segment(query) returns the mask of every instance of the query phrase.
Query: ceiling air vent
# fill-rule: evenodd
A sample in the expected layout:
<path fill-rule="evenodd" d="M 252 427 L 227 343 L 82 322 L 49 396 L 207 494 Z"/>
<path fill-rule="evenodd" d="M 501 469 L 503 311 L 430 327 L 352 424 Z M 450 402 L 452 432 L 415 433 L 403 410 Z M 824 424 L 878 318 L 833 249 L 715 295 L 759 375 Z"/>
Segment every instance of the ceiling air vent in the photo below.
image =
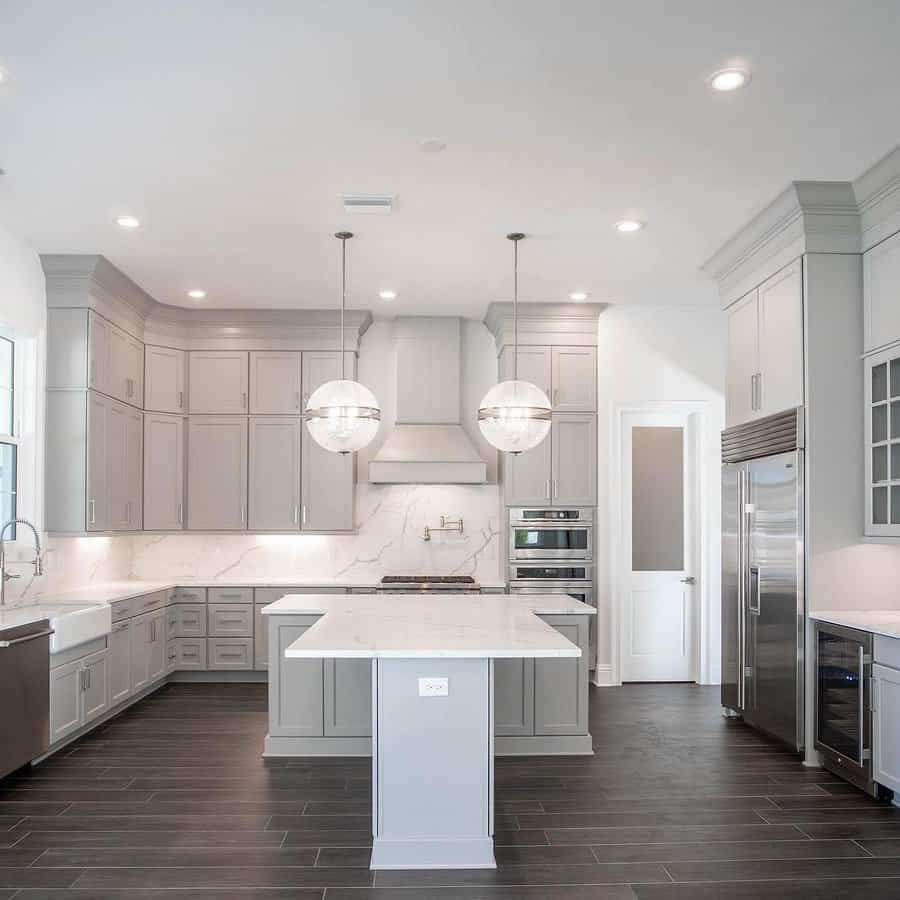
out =
<path fill-rule="evenodd" d="M 346 213 L 353 214 L 372 214 L 389 215 L 392 211 L 396 199 L 394 195 L 374 194 L 341 194 L 340 196 Z"/>

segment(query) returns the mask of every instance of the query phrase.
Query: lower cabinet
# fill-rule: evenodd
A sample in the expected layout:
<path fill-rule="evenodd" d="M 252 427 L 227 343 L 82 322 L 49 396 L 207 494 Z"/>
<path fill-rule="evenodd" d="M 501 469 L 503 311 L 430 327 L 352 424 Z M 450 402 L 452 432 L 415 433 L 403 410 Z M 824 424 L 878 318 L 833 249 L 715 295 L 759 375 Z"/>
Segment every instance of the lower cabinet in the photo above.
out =
<path fill-rule="evenodd" d="M 253 668 L 253 637 L 234 637 L 230 638 L 212 637 L 207 639 L 207 669 L 212 670 L 247 670 Z"/>
<path fill-rule="evenodd" d="M 547 615 L 541 618 L 582 649 L 582 656 L 578 658 L 508 659 L 494 660 L 495 734 L 499 736 L 528 736 L 583 735 L 588 733 L 588 668 L 589 616 Z"/>
<path fill-rule="evenodd" d="M 497 659 L 494 663 L 494 712 L 495 734 L 503 736 L 526 736 L 534 734 L 534 659 Z"/>
<path fill-rule="evenodd" d="M 132 692 L 136 693 L 164 676 L 166 669 L 166 610 L 162 609 L 136 616 L 131 621 L 131 674 Z"/>
<path fill-rule="evenodd" d="M 50 670 L 50 743 L 54 744 L 100 716 L 109 708 L 109 661 L 107 648 Z"/>
<path fill-rule="evenodd" d="M 174 651 L 174 670 L 188 670 L 201 671 L 207 669 L 207 642 L 205 638 L 180 638 L 172 643 L 172 651 Z"/>
<path fill-rule="evenodd" d="M 110 705 L 115 706 L 130 697 L 132 693 L 131 651 L 131 620 L 126 620 L 113 625 L 108 641 L 109 659 L 109 671 Z"/>
<path fill-rule="evenodd" d="M 900 791 L 900 669 L 874 664 L 873 669 L 874 684 L 873 737 L 873 778 L 877 783 L 895 791 Z"/>
<path fill-rule="evenodd" d="M 371 659 L 339 659 L 324 660 L 324 735 L 334 737 L 371 737 L 372 714 Z"/>
<path fill-rule="evenodd" d="M 254 608 L 254 667 L 258 670 L 264 670 L 268 669 L 268 630 L 266 621 L 266 617 L 261 614 L 265 604 L 257 603 Z"/>
<path fill-rule="evenodd" d="M 323 709 L 324 667 L 321 659 L 288 659 L 284 657 L 285 650 L 320 618 L 314 615 L 279 616 L 267 616 L 269 640 L 269 735 L 280 737 L 322 737 L 324 732 Z"/>

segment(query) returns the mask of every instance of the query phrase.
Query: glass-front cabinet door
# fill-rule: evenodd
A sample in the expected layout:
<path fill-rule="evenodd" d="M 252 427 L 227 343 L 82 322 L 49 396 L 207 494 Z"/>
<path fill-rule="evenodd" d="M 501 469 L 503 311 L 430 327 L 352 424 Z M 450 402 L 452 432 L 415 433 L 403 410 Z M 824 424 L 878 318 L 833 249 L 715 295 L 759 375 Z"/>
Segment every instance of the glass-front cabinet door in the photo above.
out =
<path fill-rule="evenodd" d="M 900 347 L 896 347 L 867 358 L 865 365 L 866 455 L 866 535 L 900 537 Z"/>

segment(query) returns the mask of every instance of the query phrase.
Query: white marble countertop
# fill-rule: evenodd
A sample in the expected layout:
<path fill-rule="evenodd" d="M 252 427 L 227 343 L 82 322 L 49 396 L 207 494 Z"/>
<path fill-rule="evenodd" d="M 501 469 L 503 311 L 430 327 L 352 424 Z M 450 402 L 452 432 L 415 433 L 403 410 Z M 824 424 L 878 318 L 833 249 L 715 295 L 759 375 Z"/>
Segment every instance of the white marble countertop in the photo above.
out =
<path fill-rule="evenodd" d="M 195 578 L 191 577 L 166 580 L 128 580 L 88 584 L 77 588 L 66 588 L 58 592 L 39 596 L 29 604 L 110 604 L 119 601 L 177 587 L 249 587 L 320 588 L 343 587 L 354 589 L 374 589 L 378 582 L 339 579 L 290 577 L 229 578 Z M 505 588 L 505 583 L 498 579 L 478 582 L 483 588 Z"/>
<path fill-rule="evenodd" d="M 0 632 L 10 629 L 49 619 L 46 605 L 41 605 L 32 604 L 14 607 L 8 607 L 0 609 Z"/>
<path fill-rule="evenodd" d="M 455 593 L 435 595 L 382 593 L 368 596 L 313 594 L 289 595 L 262 609 L 263 615 L 321 615 L 320 619 L 286 649 L 285 656 L 291 658 L 491 658 L 580 657 L 581 650 L 537 615 L 595 615 L 594 608 L 565 595 L 486 595 Z"/>
<path fill-rule="evenodd" d="M 845 626 L 892 638 L 900 639 L 900 610 L 855 610 L 853 611 L 830 611 L 812 612 L 808 615 L 812 619 Z"/>

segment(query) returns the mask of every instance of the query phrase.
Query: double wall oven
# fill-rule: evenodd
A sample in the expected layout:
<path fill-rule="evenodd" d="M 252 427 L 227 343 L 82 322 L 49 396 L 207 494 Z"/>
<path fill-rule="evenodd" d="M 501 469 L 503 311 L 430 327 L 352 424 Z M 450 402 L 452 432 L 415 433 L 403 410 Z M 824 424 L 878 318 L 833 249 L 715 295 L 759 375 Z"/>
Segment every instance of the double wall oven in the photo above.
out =
<path fill-rule="evenodd" d="M 565 594 L 592 606 L 596 606 L 594 592 L 593 536 L 593 509 L 538 509 L 514 508 L 509 511 L 509 586 L 512 593 L 535 594 Z M 596 617 L 592 617 L 590 639 L 592 669 L 596 642 Z"/>

